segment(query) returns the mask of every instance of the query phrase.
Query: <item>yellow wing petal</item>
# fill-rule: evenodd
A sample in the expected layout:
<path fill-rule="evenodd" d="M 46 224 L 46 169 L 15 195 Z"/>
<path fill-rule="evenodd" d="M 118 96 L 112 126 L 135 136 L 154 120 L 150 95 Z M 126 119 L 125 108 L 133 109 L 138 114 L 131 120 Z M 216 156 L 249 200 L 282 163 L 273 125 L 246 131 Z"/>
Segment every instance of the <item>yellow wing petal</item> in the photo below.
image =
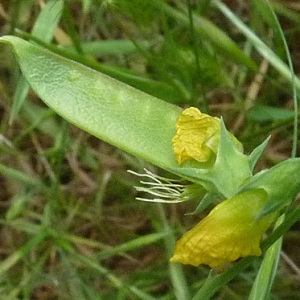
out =
<path fill-rule="evenodd" d="M 197 108 L 191 107 L 181 113 L 176 124 L 176 134 L 172 141 L 175 157 L 180 164 L 189 159 L 194 159 L 200 162 L 207 162 L 211 156 L 212 152 L 217 153 L 218 142 L 214 142 L 215 139 L 219 139 L 220 131 L 220 119 L 208 115 L 200 112 Z"/>

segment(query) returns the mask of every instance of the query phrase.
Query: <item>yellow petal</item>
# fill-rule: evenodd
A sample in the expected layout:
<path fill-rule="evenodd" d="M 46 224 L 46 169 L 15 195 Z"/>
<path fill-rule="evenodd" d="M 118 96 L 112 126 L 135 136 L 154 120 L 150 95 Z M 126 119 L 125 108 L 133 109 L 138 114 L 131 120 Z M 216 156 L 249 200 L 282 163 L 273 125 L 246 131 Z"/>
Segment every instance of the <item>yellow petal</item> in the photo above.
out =
<path fill-rule="evenodd" d="M 197 266 L 201 264 L 206 264 L 213 268 L 224 265 L 227 262 L 234 261 L 241 257 L 261 255 L 260 243 L 262 236 L 270 226 L 276 217 L 276 213 L 269 214 L 258 220 L 256 218 L 258 214 L 267 200 L 267 193 L 263 190 L 250 190 L 224 201 L 218 205 L 211 211 L 209 215 L 188 232 L 176 243 L 174 255 L 170 261 Z"/>
<path fill-rule="evenodd" d="M 220 133 L 220 119 L 208 115 L 200 112 L 197 108 L 191 107 L 181 113 L 176 124 L 176 134 L 172 140 L 175 157 L 180 164 L 191 158 L 201 162 L 207 162 L 211 156 L 212 152 L 216 153 L 218 148 L 218 141 Z"/>

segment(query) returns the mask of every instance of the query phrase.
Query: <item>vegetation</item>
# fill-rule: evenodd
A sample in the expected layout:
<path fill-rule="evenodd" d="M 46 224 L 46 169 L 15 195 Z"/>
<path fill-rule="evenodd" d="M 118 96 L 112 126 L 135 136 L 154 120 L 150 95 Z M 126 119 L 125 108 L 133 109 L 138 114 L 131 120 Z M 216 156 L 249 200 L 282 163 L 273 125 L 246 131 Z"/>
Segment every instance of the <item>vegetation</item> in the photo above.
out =
<path fill-rule="evenodd" d="M 297 200 L 287 212 L 282 249 L 280 239 L 273 249 L 273 255 L 246 258 L 220 269 L 211 269 L 203 265 L 196 267 L 171 263 L 175 240 L 201 220 L 210 210 L 206 210 L 199 214 L 189 214 L 197 208 L 199 201 L 190 201 L 178 204 L 150 203 L 134 199 L 146 196 L 133 187 L 139 185 L 140 178 L 126 171 L 145 173 L 144 168 L 162 176 L 178 179 L 175 175 L 152 165 L 148 161 L 163 167 L 164 159 L 153 161 L 144 155 L 145 161 L 106 143 L 72 125 L 42 103 L 36 93 L 31 90 L 8 45 L 0 44 L 0 112 L 1 116 L 0 149 L 0 201 L 1 207 L 0 258 L 0 292 L 3 299 L 243 299 L 300 299 L 299 244 L 299 208 Z M 220 1 L 106 0 L 52 0 L 46 1 L 24 0 L 4 1 L 0 5 L 0 35 L 17 35 L 64 57 L 80 63 L 158 98 L 184 108 L 194 106 L 213 116 L 222 117 L 226 126 L 242 143 L 247 155 L 271 135 L 267 146 L 255 168 L 255 173 L 298 155 L 298 108 L 297 95 L 300 88 L 300 81 L 294 74 L 299 73 L 299 4 L 295 1 Z M 292 176 L 285 182 L 287 195 L 296 181 Z M 69 82 L 76 82 L 78 73 L 70 74 Z M 275 239 L 262 244 L 264 252 Z M 47 70 L 42 80 L 47 83 Z M 69 109 L 76 114 L 76 106 Z"/>

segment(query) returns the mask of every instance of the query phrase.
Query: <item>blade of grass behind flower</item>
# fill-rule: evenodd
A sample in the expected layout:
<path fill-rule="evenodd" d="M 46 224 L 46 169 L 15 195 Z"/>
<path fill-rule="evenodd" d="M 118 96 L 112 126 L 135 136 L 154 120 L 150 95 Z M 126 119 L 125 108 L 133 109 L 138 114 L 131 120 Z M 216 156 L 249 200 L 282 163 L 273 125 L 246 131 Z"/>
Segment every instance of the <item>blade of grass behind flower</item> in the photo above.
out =
<path fill-rule="evenodd" d="M 99 255 L 100 258 L 106 258 L 124 252 L 131 251 L 136 249 L 141 248 L 154 243 L 160 240 L 166 236 L 166 233 L 162 232 L 164 233 L 156 233 L 145 235 L 129 241 L 122 244 L 106 250 L 101 251 Z"/>
<path fill-rule="evenodd" d="M 85 54 L 96 55 L 115 55 L 122 54 L 122 55 L 134 53 L 138 51 L 138 49 L 134 43 L 128 39 L 120 40 L 114 39 L 116 40 L 111 39 L 109 40 L 99 40 L 87 42 L 83 42 L 81 45 L 82 49 Z M 136 42 L 136 43 L 141 49 L 145 50 L 150 47 L 150 43 L 145 40 L 141 40 Z M 77 53 L 74 48 L 75 47 L 69 46 L 64 46 L 63 49 L 72 53 Z"/>
<path fill-rule="evenodd" d="M 72 42 L 73 45 L 76 50 L 77 53 L 82 54 L 83 54 L 83 51 L 80 39 L 79 40 L 78 34 L 73 22 L 71 13 L 70 13 L 69 9 L 66 5 L 64 6 L 63 7 L 63 11 L 62 20 L 64 23 L 68 36 L 71 38 Z"/>
<path fill-rule="evenodd" d="M 293 97 L 294 103 L 294 119 L 293 142 L 292 153 L 291 157 L 296 157 L 296 153 L 298 137 L 298 110 L 297 89 L 297 85 L 298 79 L 295 75 L 294 71 L 291 57 L 285 37 L 285 36 L 274 10 L 268 1 L 255 0 L 254 2 L 257 3 L 257 7 L 261 8 L 259 11 L 261 17 L 268 16 L 267 19 L 268 23 L 271 27 L 274 34 L 274 38 L 278 44 L 280 43 L 284 49 L 287 61 L 290 74 L 292 90 Z"/>
<path fill-rule="evenodd" d="M 128 285 L 111 272 L 107 269 L 105 268 L 97 261 L 91 257 L 84 255 L 79 254 L 71 247 L 69 247 L 66 243 L 67 247 L 64 247 L 64 251 L 67 251 L 69 255 L 72 255 L 76 260 L 81 262 L 92 270 L 93 270 L 99 273 L 99 275 L 104 276 L 119 290 L 124 289 L 130 296 L 134 295 L 140 297 L 137 299 L 148 300 L 153 300 L 157 299 L 148 294 L 144 292 L 135 286 L 131 285 Z"/>
<path fill-rule="evenodd" d="M 215 48 L 219 50 L 222 54 L 228 57 L 237 63 L 242 64 L 253 70 L 257 69 L 255 62 L 249 57 L 245 55 L 241 49 L 237 46 L 227 34 L 207 19 L 197 15 L 193 15 L 195 30 L 198 34 L 211 42 Z M 162 10 L 165 14 L 186 26 L 190 26 L 190 21 L 187 13 L 182 12 L 174 8 L 167 4 L 156 0 L 152 2 L 152 5 L 155 5 L 158 9 Z"/>
<path fill-rule="evenodd" d="M 25 245 L 21 247 L 8 257 L 1 262 L 0 265 L 0 276 L 2 275 L 19 261 L 30 253 L 31 250 L 34 249 L 41 243 L 45 240 L 48 235 L 47 231 L 45 230 L 41 230 L 38 234 L 31 238 Z"/>
<path fill-rule="evenodd" d="M 267 250 L 259 271 L 252 287 L 251 292 L 249 296 L 249 300 L 260 300 L 269 299 L 271 290 L 276 273 L 279 261 L 282 244 L 282 236 Z M 284 220 L 284 216 L 281 216 L 277 223 L 279 225 Z"/>
<path fill-rule="evenodd" d="M 16 181 L 26 186 L 34 187 L 36 189 L 40 190 L 45 189 L 45 187 L 42 181 L 21 171 L 8 167 L 2 164 L 0 164 L 0 174 L 1 174 L 6 177 Z"/>
<path fill-rule="evenodd" d="M 177 263 L 173 263 L 169 262 L 169 268 L 170 278 L 173 286 L 174 294 L 177 300 L 183 300 L 190 299 L 189 290 L 185 277 L 182 265 Z M 162 231 L 167 234 L 164 239 L 167 256 L 170 259 L 173 254 L 175 242 L 175 237 L 173 232 L 169 225 L 165 215 L 164 209 L 162 203 L 157 203 L 158 210 L 160 217 L 162 225 Z"/>
<path fill-rule="evenodd" d="M 291 21 L 299 25 L 300 23 L 299 13 L 289 8 L 287 8 L 284 2 L 277 2 L 272 1 L 271 6 L 272 4 L 272 7 L 277 14 L 283 16 L 287 18 Z"/>
<path fill-rule="evenodd" d="M 253 10 L 255 15 L 257 15 L 257 19 L 261 20 L 268 25 L 272 32 L 272 43 L 274 44 L 272 47 L 274 52 L 280 57 L 284 60 L 285 56 L 284 42 L 280 31 L 280 25 L 278 28 L 278 24 L 276 18 L 274 18 L 274 15 L 270 6 L 267 1 L 258 0 L 254 0 L 252 1 L 253 5 Z"/>
<path fill-rule="evenodd" d="M 216 0 L 212 2 L 215 7 L 219 10 L 243 33 L 256 49 L 263 57 L 267 59 L 270 63 L 288 82 L 292 83 L 292 77 L 290 69 L 274 52 L 272 49 L 271 49 L 248 27 L 225 5 L 219 1 Z M 294 78 L 295 85 L 299 93 L 300 91 L 300 81 L 298 78 Z"/>

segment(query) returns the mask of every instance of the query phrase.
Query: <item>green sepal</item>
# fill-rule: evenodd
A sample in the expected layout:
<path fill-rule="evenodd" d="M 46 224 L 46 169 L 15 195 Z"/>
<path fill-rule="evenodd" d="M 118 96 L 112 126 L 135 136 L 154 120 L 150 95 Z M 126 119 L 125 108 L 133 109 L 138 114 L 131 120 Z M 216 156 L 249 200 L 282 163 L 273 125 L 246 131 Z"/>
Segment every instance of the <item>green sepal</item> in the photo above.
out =
<path fill-rule="evenodd" d="M 212 180 L 212 181 L 217 188 L 217 192 L 221 193 L 225 198 L 230 198 L 234 196 L 245 181 L 248 180 L 251 175 L 251 172 L 249 164 L 249 157 L 241 152 L 237 147 L 230 136 L 228 132 L 222 119 L 221 120 L 221 132 L 219 146 L 216 161 L 212 168 L 207 171 Z"/>
<path fill-rule="evenodd" d="M 254 149 L 249 156 L 249 163 L 251 171 L 253 172 L 253 170 L 258 160 L 262 154 L 266 147 L 269 141 L 270 137 L 270 135 L 266 140 Z"/>

